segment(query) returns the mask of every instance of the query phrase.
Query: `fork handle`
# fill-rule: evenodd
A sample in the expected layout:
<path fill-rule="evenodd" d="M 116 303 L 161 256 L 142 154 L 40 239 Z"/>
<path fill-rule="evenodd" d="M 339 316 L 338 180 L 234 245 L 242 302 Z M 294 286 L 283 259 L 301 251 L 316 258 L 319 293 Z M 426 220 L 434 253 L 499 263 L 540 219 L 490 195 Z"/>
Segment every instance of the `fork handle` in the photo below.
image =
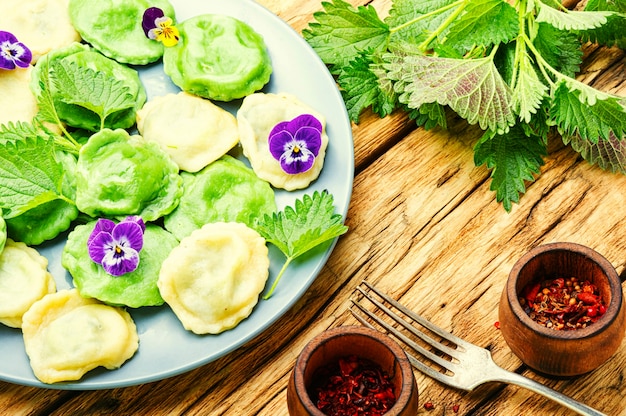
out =
<path fill-rule="evenodd" d="M 502 369 L 501 377 L 493 380 L 507 383 L 514 384 L 542 395 L 582 415 L 589 416 L 606 416 L 605 414 L 598 411 L 567 396 L 540 383 L 519 374 Z"/>

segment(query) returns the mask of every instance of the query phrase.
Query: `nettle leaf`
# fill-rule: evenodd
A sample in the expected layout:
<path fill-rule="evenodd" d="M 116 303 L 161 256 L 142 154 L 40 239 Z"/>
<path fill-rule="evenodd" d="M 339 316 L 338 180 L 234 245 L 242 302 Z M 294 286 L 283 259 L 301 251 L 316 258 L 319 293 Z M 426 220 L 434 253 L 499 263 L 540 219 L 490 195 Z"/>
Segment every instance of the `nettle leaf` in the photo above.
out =
<path fill-rule="evenodd" d="M 422 0 L 418 1 L 410 0 L 393 0 L 392 7 L 385 21 L 391 29 L 391 37 L 394 42 L 407 41 L 416 44 L 426 41 L 428 37 L 440 27 L 460 6 L 456 0 Z"/>
<path fill-rule="evenodd" d="M 495 44 L 505 43 L 511 40 L 517 36 L 519 32 L 519 19 L 516 9 L 502 0 L 475 0 L 467 4 L 465 13 L 452 24 L 446 38 L 445 42 L 454 44 L 457 48 L 468 50 L 475 46 L 483 46 L 488 47 Z"/>
<path fill-rule="evenodd" d="M 59 198 L 62 193 L 61 187 L 63 175 L 63 167 L 57 160 L 55 156 L 55 148 L 52 140 L 45 140 L 39 137 L 27 137 L 20 140 L 7 142 L 0 146 L 0 207 L 3 211 L 5 219 L 12 218 L 41 204 Z"/>
<path fill-rule="evenodd" d="M 409 112 L 410 118 L 415 120 L 418 126 L 422 126 L 425 130 L 429 130 L 438 126 L 442 127 L 443 129 L 447 129 L 447 121 L 445 107 L 437 103 L 424 103 L 420 107 Z"/>
<path fill-rule="evenodd" d="M 529 56 L 524 52 L 520 57 L 520 62 L 517 80 L 513 90 L 512 101 L 512 105 L 520 120 L 529 123 L 534 115 L 540 107 L 542 102 L 548 91 L 548 87 L 541 81 L 533 67 Z"/>
<path fill-rule="evenodd" d="M 342 68 L 337 78 L 348 113 L 350 120 L 356 123 L 359 123 L 359 116 L 365 108 L 370 107 L 381 117 L 388 115 L 395 109 L 396 97 L 392 83 L 386 79 L 386 73 L 379 64 L 373 63 L 371 55 L 365 54 L 361 54 L 356 58 L 347 66 Z"/>
<path fill-rule="evenodd" d="M 491 58 L 465 59 L 440 58 L 427 56 L 404 56 L 396 54 L 388 54 L 385 59 L 389 62 L 385 67 L 388 71 L 388 77 L 395 81 L 395 88 L 399 96 L 399 101 L 414 109 L 419 108 L 422 104 L 436 102 L 441 105 L 448 106 L 471 124 L 478 123 L 482 129 L 504 132 L 515 122 L 511 106 L 511 91 L 498 72 Z"/>
<path fill-rule="evenodd" d="M 255 228 L 268 242 L 274 245 L 287 257 L 286 261 L 271 287 L 265 299 L 270 297 L 283 274 L 290 262 L 314 248 L 347 232 L 348 227 L 343 224 L 343 216 L 334 213 L 333 196 L 326 191 L 320 192 L 316 191 L 311 195 L 305 194 L 302 199 L 295 200 L 295 207 L 286 207 L 283 211 L 275 213 L 271 216 L 266 214 L 257 224 Z"/>
<path fill-rule="evenodd" d="M 389 36 L 389 28 L 378 16 L 375 9 L 371 6 L 359 6 L 356 10 L 351 4 L 341 0 L 334 0 L 330 2 L 322 2 L 324 12 L 316 12 L 313 16 L 317 22 L 311 22 L 308 28 L 302 31 L 302 35 L 327 65 L 331 65 L 331 70 L 334 74 L 342 67 L 346 66 L 363 51 L 380 49 L 385 46 Z"/>
<path fill-rule="evenodd" d="M 558 10 L 547 5 L 541 2 L 536 3 L 540 5 L 538 14 L 536 18 L 536 22 L 545 22 L 561 30 L 587 30 L 597 28 L 605 24 L 608 16 L 612 15 L 612 12 L 602 11 L 580 11 Z"/>
<path fill-rule="evenodd" d="M 559 81 L 554 91 L 550 115 L 561 134 L 571 136 L 580 135 L 582 139 L 595 143 L 600 139 L 608 140 L 611 132 L 618 137 L 622 137 L 626 131 L 626 109 L 619 98 L 601 92 L 580 82 L 571 79 Z"/>
<path fill-rule="evenodd" d="M 506 134 L 497 134 L 488 130 L 474 147 L 474 158 L 476 166 L 486 165 L 491 171 L 491 179 L 490 190 L 495 191 L 497 201 L 502 203 L 505 210 L 509 213 L 512 208 L 512 203 L 517 203 L 521 194 L 526 192 L 526 182 L 531 182 L 535 180 L 535 175 L 539 175 L 541 167 L 544 163 L 543 159 L 547 154 L 547 144 L 540 136 L 527 136 L 520 124 L 513 126 Z"/>
<path fill-rule="evenodd" d="M 135 104 L 135 100 L 129 89 L 123 82 L 100 71 L 95 71 L 89 68 L 80 66 L 74 62 L 65 60 L 58 60 L 53 63 L 52 78 L 56 88 L 65 103 L 77 105 L 86 108 L 99 115 L 103 123 L 107 116 L 117 111 L 132 108 Z"/>
<path fill-rule="evenodd" d="M 601 169 L 613 172 L 619 172 L 626 175 L 626 136 L 619 140 L 612 131 L 609 136 L 608 140 L 600 140 L 595 143 L 584 139 L 580 135 L 568 136 L 563 136 L 563 140 L 565 144 L 569 143 L 574 150 L 581 154 L 582 157 L 591 164 L 597 164 Z"/>
<path fill-rule="evenodd" d="M 533 44 L 540 54 L 542 58 L 556 70 L 567 76 L 572 77 L 579 71 L 583 54 L 580 41 L 576 33 L 560 30 L 546 23 L 539 23 L 537 27 L 536 35 L 533 39 Z"/>

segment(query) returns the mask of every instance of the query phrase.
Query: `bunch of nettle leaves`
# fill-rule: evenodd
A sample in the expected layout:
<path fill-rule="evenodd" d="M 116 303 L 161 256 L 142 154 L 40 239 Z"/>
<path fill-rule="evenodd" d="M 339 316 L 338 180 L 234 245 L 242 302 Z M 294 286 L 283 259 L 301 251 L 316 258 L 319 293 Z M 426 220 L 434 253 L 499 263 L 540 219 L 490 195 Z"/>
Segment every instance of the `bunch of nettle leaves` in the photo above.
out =
<path fill-rule="evenodd" d="M 424 128 L 446 127 L 446 106 L 471 124 L 477 123 L 485 132 L 474 148 L 476 166 L 485 164 L 491 171 L 491 188 L 507 212 L 525 191 L 526 181 L 534 181 L 547 154 L 547 142 L 551 131 L 556 129 L 565 144 L 569 144 L 588 161 L 608 170 L 626 172 L 626 99 L 601 92 L 574 79 L 582 60 L 582 46 L 586 41 L 626 48 L 626 0 L 588 0 L 584 10 L 570 11 L 555 0 L 394 0 L 388 17 L 382 20 L 372 6 L 355 8 L 341 0 L 322 3 L 324 11 L 317 12 L 303 36 L 328 66 L 340 86 L 351 120 L 357 123 L 360 114 L 369 107 L 383 118 L 397 108 L 405 109 Z"/>

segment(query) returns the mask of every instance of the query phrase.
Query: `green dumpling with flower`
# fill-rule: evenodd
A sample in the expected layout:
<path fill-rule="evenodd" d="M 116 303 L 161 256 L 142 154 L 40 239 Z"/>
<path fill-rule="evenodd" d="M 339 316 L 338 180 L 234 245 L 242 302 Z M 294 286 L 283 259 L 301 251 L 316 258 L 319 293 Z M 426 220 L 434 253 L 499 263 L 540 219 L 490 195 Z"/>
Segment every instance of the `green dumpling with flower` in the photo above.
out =
<path fill-rule="evenodd" d="M 169 0 L 69 0 L 69 13 L 72 24 L 84 39 L 106 56 L 119 62 L 134 65 L 145 65 L 156 61 L 162 57 L 164 50 L 164 44 L 152 41 L 145 36 L 142 25 L 144 12 L 150 8 L 159 8 L 170 19 L 175 19 L 175 11 Z"/>
<path fill-rule="evenodd" d="M 146 224 L 139 216 L 129 216 L 118 223 L 114 221 L 102 218 L 76 227 L 69 235 L 61 256 L 62 264 L 71 274 L 74 284 L 82 296 L 95 298 L 110 305 L 131 307 L 156 306 L 164 303 L 157 286 L 157 282 L 161 265 L 168 256 L 171 250 L 179 244 L 178 240 L 170 233 L 155 224 Z"/>
<path fill-rule="evenodd" d="M 178 165 L 160 147 L 158 143 L 151 142 L 138 135 L 131 135 L 123 129 L 112 130 L 104 129 L 90 137 L 87 143 L 80 149 L 76 171 L 76 205 L 80 211 L 93 217 L 117 217 L 131 215 L 139 215 L 146 221 L 153 221 L 173 211 L 177 206 L 183 191 Z"/>
<path fill-rule="evenodd" d="M 263 37 L 250 26 L 242 21 L 226 15 L 210 14 L 203 14 L 188 19 L 176 25 L 179 36 L 178 42 L 173 46 L 166 48 L 163 57 L 164 72 L 169 75 L 173 82 L 184 91 L 202 97 L 220 101 L 229 101 L 243 97 L 263 88 L 269 81 L 272 71 L 271 59 Z"/>

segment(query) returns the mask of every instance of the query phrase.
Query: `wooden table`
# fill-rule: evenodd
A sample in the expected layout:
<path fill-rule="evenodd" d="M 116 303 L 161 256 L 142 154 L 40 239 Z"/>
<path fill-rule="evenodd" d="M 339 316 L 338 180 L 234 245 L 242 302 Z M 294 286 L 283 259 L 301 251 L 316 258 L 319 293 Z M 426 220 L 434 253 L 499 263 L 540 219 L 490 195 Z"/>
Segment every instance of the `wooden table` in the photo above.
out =
<path fill-rule="evenodd" d="M 454 333 L 492 351 L 495 361 L 505 368 L 523 374 L 611 415 L 623 414 L 626 407 L 626 344 L 602 367 L 585 376 L 567 380 L 545 378 L 528 369 L 513 355 L 494 324 L 498 321 L 498 302 L 505 280 L 515 261 L 533 246 L 554 241 L 578 242 L 592 247 L 605 256 L 621 274 L 626 274 L 626 176 L 607 173 L 588 164 L 555 138 L 541 175 L 510 213 L 506 213 L 489 189 L 488 170 L 474 166 L 472 147 L 482 132 L 461 121 L 452 122 L 448 131 L 418 129 L 400 112 L 382 120 L 368 112 L 353 129 L 355 145 L 355 185 L 347 219 L 350 231 L 340 239 L 332 256 L 313 285 L 286 315 L 262 335 L 227 356 L 188 373 L 162 381 L 134 387 L 87 392 L 38 389 L 0 382 L 0 407 L 2 414 L 55 415 L 137 414 L 156 415 L 286 415 L 286 384 L 298 353 L 311 338 L 330 327 L 357 323 L 347 309 L 349 296 L 362 279 L 374 283 L 411 308 Z M 458 415 L 570 415 L 569 411 L 540 396 L 513 386 L 490 384 L 468 393 L 447 388 L 416 371 L 421 403 L 432 402 L 434 410 L 419 409 L 422 415 L 453 415 L 452 405 L 459 405 Z M 626 60 L 623 50 L 589 47 L 580 79 L 603 90 L 626 97 Z M 321 7 L 319 0 L 259 0 L 300 32 Z M 390 8 L 390 0 L 374 0 L 371 4 L 383 14 Z M 357 6 L 367 2 L 351 0 Z"/>

